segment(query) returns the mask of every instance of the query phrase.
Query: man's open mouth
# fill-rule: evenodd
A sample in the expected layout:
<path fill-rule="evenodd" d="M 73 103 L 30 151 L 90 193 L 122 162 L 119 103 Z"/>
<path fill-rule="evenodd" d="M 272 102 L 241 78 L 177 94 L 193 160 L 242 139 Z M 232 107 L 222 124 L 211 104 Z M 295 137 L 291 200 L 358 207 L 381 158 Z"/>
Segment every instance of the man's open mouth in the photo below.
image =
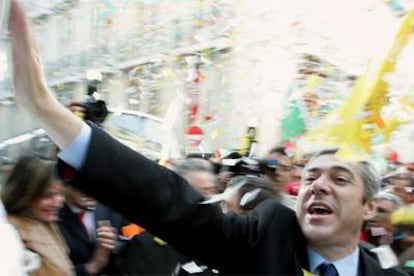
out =
<path fill-rule="evenodd" d="M 310 204 L 308 208 L 307 207 L 307 212 L 312 215 L 328 215 L 333 213 L 333 212 L 332 208 L 328 205 L 323 203 L 317 202 L 319 203 L 314 203 Z"/>

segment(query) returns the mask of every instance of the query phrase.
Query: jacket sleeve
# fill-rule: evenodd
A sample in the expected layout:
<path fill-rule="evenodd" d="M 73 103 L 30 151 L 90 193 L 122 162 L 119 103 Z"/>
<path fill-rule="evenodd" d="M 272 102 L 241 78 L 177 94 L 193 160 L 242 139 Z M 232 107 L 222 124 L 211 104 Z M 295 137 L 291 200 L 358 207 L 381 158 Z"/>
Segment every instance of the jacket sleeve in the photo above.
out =
<path fill-rule="evenodd" d="M 100 202 L 120 213 L 130 220 L 144 227 L 152 233 L 166 241 L 183 253 L 189 256 L 199 257 L 200 260 L 216 263 L 220 258 L 228 260 L 228 254 L 247 254 L 247 247 L 251 247 L 260 240 L 262 231 L 260 230 L 264 220 L 269 220 L 273 212 L 263 212 L 259 215 L 245 216 L 225 215 L 218 206 L 206 204 L 198 204 L 204 199 L 184 179 L 172 171 L 159 165 L 120 143 L 92 124 L 92 135 L 84 165 L 77 173 L 75 178 L 70 181 L 72 185 L 97 199 Z M 210 254 L 213 250 L 217 254 Z"/>
<path fill-rule="evenodd" d="M 139 153 L 134 151 L 115 140 L 102 130 L 92 124 L 92 136 L 83 167 L 75 175 L 70 184 L 92 196 L 103 204 L 125 216 L 129 220 L 137 222 L 147 227 L 155 221 L 162 220 L 167 221 L 174 220 L 188 211 L 188 207 L 196 205 L 203 199 L 182 177 L 148 159 Z"/>

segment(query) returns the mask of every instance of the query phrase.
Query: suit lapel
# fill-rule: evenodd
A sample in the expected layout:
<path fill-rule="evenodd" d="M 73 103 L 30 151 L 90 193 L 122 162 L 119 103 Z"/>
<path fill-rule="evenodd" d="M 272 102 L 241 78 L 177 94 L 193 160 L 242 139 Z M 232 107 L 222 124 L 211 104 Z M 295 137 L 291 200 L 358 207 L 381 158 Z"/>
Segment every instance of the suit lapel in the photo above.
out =
<path fill-rule="evenodd" d="M 302 232 L 298 229 L 297 233 L 297 237 L 295 241 L 295 249 L 296 247 L 295 253 L 296 257 L 295 258 L 295 274 L 293 275 L 300 276 L 304 275 L 303 269 L 304 270 L 309 271 L 309 263 L 307 251 L 307 243 L 305 237 L 304 237 Z"/>
<path fill-rule="evenodd" d="M 90 243 L 90 241 L 89 237 L 85 231 L 84 227 L 83 226 L 79 220 L 78 215 L 73 212 L 69 207 L 69 206 L 65 205 L 63 208 L 62 212 L 62 216 L 64 216 L 63 220 L 66 222 L 64 227 L 69 227 L 73 230 L 74 234 L 74 235 L 79 237 L 85 242 Z"/>
<path fill-rule="evenodd" d="M 360 261 L 359 270 L 359 276 L 368 275 L 403 275 L 401 274 L 395 270 L 389 269 L 382 269 L 378 260 L 374 253 L 370 252 L 369 250 L 359 246 L 360 250 L 360 254 L 359 263 Z"/>
<path fill-rule="evenodd" d="M 107 216 L 104 206 L 100 205 L 102 204 L 97 204 L 96 207 L 95 211 L 94 209 L 95 219 L 95 224 L 98 225 L 97 222 L 100 220 L 109 220 L 109 218 Z"/>

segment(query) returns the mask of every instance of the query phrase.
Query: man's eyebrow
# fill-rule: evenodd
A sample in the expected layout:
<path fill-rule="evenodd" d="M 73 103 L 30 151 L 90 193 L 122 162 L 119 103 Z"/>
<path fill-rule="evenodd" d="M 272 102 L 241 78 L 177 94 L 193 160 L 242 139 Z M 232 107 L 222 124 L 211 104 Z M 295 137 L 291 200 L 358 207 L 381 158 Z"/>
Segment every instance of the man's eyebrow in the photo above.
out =
<path fill-rule="evenodd" d="M 354 179 L 355 179 L 355 176 L 351 169 L 345 166 L 335 165 L 336 166 L 329 167 L 328 170 L 339 171 L 347 173 L 348 175 Z M 318 167 L 310 167 L 304 172 L 317 172 L 323 170 L 322 168 Z"/>

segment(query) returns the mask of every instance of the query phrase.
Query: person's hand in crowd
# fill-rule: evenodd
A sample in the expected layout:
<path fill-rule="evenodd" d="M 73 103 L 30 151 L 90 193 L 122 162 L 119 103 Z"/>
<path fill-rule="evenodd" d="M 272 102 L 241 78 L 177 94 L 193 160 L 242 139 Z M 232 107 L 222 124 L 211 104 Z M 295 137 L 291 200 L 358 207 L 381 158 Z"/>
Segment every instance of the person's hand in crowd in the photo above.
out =
<path fill-rule="evenodd" d="M 229 181 L 234 175 L 234 173 L 230 171 L 223 171 L 225 172 L 221 172 L 217 175 L 218 187 L 219 191 L 221 191 L 221 192 L 225 190 Z"/>
<path fill-rule="evenodd" d="M 15 98 L 18 103 L 30 111 L 33 111 L 34 105 L 39 105 L 41 100 L 46 97 L 50 97 L 45 80 L 44 81 L 41 63 L 35 43 L 32 36 L 29 20 L 23 7 L 21 2 L 16 0 L 12 0 L 11 4 L 9 22 L 9 27 L 11 35 L 12 54 L 14 65 L 14 80 Z"/>
<path fill-rule="evenodd" d="M 108 264 L 110 257 L 111 252 L 116 249 L 117 235 L 115 228 L 112 227 L 109 221 L 105 220 L 106 221 L 98 221 L 96 232 L 97 245 L 96 246 L 93 255 L 91 259 L 85 266 L 86 271 L 90 275 L 95 275 L 99 274 L 102 269 Z"/>
<path fill-rule="evenodd" d="M 105 220 L 106 221 L 98 221 L 98 225 L 96 233 L 97 235 L 97 240 L 98 244 L 99 244 L 106 249 L 112 251 L 116 249 L 116 245 L 118 238 L 118 236 L 115 228 L 111 226 L 110 222 Z"/>
<path fill-rule="evenodd" d="M 81 102 L 75 101 L 71 101 L 67 106 L 68 109 L 74 114 L 81 119 L 83 119 L 85 116 L 85 108 L 82 104 Z"/>
<path fill-rule="evenodd" d="M 98 275 L 104 267 L 108 264 L 110 257 L 110 253 L 111 251 L 105 248 L 100 244 L 98 243 L 93 253 L 91 260 L 86 264 L 85 265 L 85 269 L 88 275 Z"/>
<path fill-rule="evenodd" d="M 61 148 L 65 147 L 78 133 L 82 126 L 82 120 L 72 114 L 69 110 L 59 103 L 49 89 L 45 80 L 42 65 L 30 26 L 29 19 L 20 0 L 12 0 L 10 9 L 9 26 L 11 37 L 12 57 L 14 70 L 13 74 L 14 92 L 16 103 L 21 107 L 39 120 L 41 127 L 45 129 L 54 142 Z"/>

